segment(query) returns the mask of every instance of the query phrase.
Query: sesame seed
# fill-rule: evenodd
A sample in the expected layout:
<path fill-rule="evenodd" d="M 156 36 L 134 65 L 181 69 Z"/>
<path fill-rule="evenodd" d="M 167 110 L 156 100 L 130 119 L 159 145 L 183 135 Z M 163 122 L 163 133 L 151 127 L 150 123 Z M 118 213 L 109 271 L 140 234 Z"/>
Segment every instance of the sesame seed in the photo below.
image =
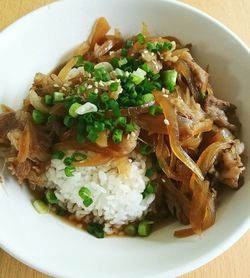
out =
<path fill-rule="evenodd" d="M 52 85 L 56 88 L 59 88 L 59 85 L 57 84 Z"/>
<path fill-rule="evenodd" d="M 164 123 L 165 125 L 169 125 L 170 124 L 168 120 L 166 119 L 164 119 Z"/>
<path fill-rule="evenodd" d="M 98 94 L 98 89 L 96 87 L 94 90 L 94 93 Z"/>
<path fill-rule="evenodd" d="M 93 88 L 93 84 L 92 86 L 91 84 L 87 86 L 87 89 L 92 89 Z"/>

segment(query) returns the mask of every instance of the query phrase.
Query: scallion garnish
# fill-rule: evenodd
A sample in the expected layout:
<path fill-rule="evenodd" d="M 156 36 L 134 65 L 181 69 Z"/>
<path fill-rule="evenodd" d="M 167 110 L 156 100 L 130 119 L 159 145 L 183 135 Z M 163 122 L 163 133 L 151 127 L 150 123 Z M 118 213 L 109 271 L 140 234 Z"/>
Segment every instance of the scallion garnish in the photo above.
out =
<path fill-rule="evenodd" d="M 92 235 L 93 235 L 98 238 L 104 238 L 104 230 L 103 232 L 104 226 L 101 224 L 95 223 L 91 223 L 87 225 L 87 231 Z"/>
<path fill-rule="evenodd" d="M 68 166 L 72 164 L 73 161 L 72 157 L 66 157 L 63 162 L 64 162 L 64 164 Z"/>
<path fill-rule="evenodd" d="M 79 55 L 78 57 L 77 55 L 77 61 L 75 65 L 75 67 L 79 67 L 84 65 L 84 61 L 83 57 Z"/>
<path fill-rule="evenodd" d="M 128 53 L 128 50 L 124 48 L 122 48 L 121 51 L 121 56 L 126 57 Z"/>
<path fill-rule="evenodd" d="M 53 190 L 49 189 L 45 192 L 46 201 L 47 200 L 49 204 L 57 204 L 58 202 L 58 200 Z"/>
<path fill-rule="evenodd" d="M 145 221 L 141 221 L 138 226 L 138 235 L 144 237 L 148 236 L 149 235 L 151 230 L 151 225 L 154 223 L 151 221 L 143 220 Z"/>
<path fill-rule="evenodd" d="M 95 121 L 94 126 L 95 130 L 99 132 L 101 132 L 105 130 L 105 124 L 104 123 L 99 121 Z"/>
<path fill-rule="evenodd" d="M 137 36 L 137 40 L 140 44 L 144 44 L 145 40 L 145 38 L 143 34 L 141 33 L 140 32 Z"/>
<path fill-rule="evenodd" d="M 113 92 L 117 91 L 119 87 L 119 83 L 117 82 L 112 82 L 109 87 L 110 91 Z"/>
<path fill-rule="evenodd" d="M 91 129 L 88 133 L 87 137 L 89 140 L 90 141 L 93 143 L 95 143 L 98 137 L 98 133 L 96 132 L 94 128 L 91 128 Z"/>
<path fill-rule="evenodd" d="M 162 79 L 163 85 L 170 91 L 168 92 L 172 92 L 176 89 L 175 88 L 177 77 L 177 71 L 175 70 L 166 70 L 168 71 L 163 71 L 163 81 Z"/>
<path fill-rule="evenodd" d="M 53 106 L 53 96 L 48 94 L 44 96 L 44 101 L 47 106 Z"/>
<path fill-rule="evenodd" d="M 149 181 L 146 186 L 144 191 L 142 195 L 143 195 L 143 198 L 146 198 L 147 196 L 155 193 L 155 183 L 153 181 Z"/>
<path fill-rule="evenodd" d="M 117 144 L 121 143 L 123 135 L 123 130 L 119 129 L 115 129 L 113 132 L 112 137 L 113 142 L 116 144 Z"/>
<path fill-rule="evenodd" d="M 34 123 L 38 125 L 43 124 L 46 122 L 48 117 L 46 117 L 48 116 L 39 110 L 35 109 L 32 112 L 32 118 Z"/>
<path fill-rule="evenodd" d="M 68 115 L 65 116 L 63 121 L 65 126 L 69 128 L 73 126 L 74 124 L 74 118 L 72 116 Z"/>
<path fill-rule="evenodd" d="M 131 48 L 133 45 L 133 40 L 129 39 L 128 38 L 125 42 L 125 48 Z"/>
<path fill-rule="evenodd" d="M 94 70 L 94 64 L 88 61 L 85 61 L 84 64 L 84 70 L 90 73 L 92 73 Z"/>
<path fill-rule="evenodd" d="M 150 93 L 144 95 L 143 94 L 142 99 L 145 104 L 150 102 L 154 101 L 154 95 Z"/>
<path fill-rule="evenodd" d="M 85 207 L 89 207 L 93 202 L 93 199 L 91 197 L 91 192 L 88 188 L 84 186 L 85 187 L 81 187 L 81 189 L 79 191 L 79 196 L 83 199 L 83 203 Z"/>
<path fill-rule="evenodd" d="M 127 118 L 123 116 L 118 117 L 115 121 L 114 124 L 117 126 L 122 125 L 120 126 L 125 126 L 127 122 Z"/>
<path fill-rule="evenodd" d="M 64 100 L 64 94 L 61 92 L 54 92 L 53 96 L 54 98 L 54 102 L 60 102 Z"/>
<path fill-rule="evenodd" d="M 74 103 L 70 106 L 69 111 L 69 115 L 73 117 L 74 118 L 78 116 L 78 113 L 77 115 L 76 110 L 82 105 L 79 103 Z"/>
<path fill-rule="evenodd" d="M 142 144 L 139 146 L 139 150 L 142 155 L 148 155 L 152 153 L 153 151 L 153 147 L 151 145 L 147 144 Z"/>
<path fill-rule="evenodd" d="M 64 158 L 65 154 L 63 151 L 56 151 L 52 153 L 52 159 L 57 159 L 62 160 Z"/>
<path fill-rule="evenodd" d="M 145 63 L 141 65 L 141 69 L 148 73 L 152 71 L 149 65 Z"/>
<path fill-rule="evenodd" d="M 155 116 L 161 114 L 162 114 L 163 111 L 161 107 L 160 106 L 152 105 L 154 106 L 150 106 L 149 109 L 149 114 L 153 116 Z"/>
<path fill-rule="evenodd" d="M 76 168 L 73 166 L 66 166 L 64 170 L 66 176 L 68 177 L 72 177 L 74 174 L 73 173 L 75 172 Z"/>
<path fill-rule="evenodd" d="M 79 152 L 74 152 L 71 157 L 73 161 L 80 162 L 78 161 L 86 160 L 87 159 L 87 155 Z"/>
<path fill-rule="evenodd" d="M 128 123 L 127 125 L 126 123 L 125 129 L 126 133 L 130 133 L 135 131 L 136 129 L 135 125 L 132 123 Z"/>
<path fill-rule="evenodd" d="M 43 202 L 43 201 L 40 200 L 36 200 L 32 202 L 32 204 L 38 213 L 43 214 L 48 213 L 49 209 L 48 205 Z"/>
<path fill-rule="evenodd" d="M 134 224 L 130 223 L 132 224 L 128 224 L 124 229 L 125 234 L 129 236 L 135 236 L 137 233 L 137 226 L 138 225 Z"/>
<path fill-rule="evenodd" d="M 145 173 L 145 176 L 149 178 L 150 178 L 154 175 L 155 171 L 155 169 L 153 168 L 148 168 Z"/>

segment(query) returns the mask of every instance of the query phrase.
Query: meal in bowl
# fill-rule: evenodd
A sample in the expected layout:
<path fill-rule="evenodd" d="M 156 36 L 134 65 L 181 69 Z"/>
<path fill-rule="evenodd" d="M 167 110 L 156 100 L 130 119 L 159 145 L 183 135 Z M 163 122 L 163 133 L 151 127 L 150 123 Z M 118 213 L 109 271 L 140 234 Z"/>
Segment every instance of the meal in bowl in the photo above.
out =
<path fill-rule="evenodd" d="M 98 18 L 89 39 L 78 47 L 69 61 L 51 74 L 37 73 L 28 95 L 24 100 L 22 109 L 15 111 L 2 104 L 3 112 L 0 116 L 0 150 L 6 166 L 17 179 L 20 184 L 26 183 L 35 194 L 34 206 L 38 212 L 43 213 L 50 211 L 66 217 L 98 238 L 113 234 L 148 236 L 155 222 L 162 221 L 171 214 L 190 227 L 174 232 L 179 238 L 201 232 L 215 223 L 217 197 L 225 187 L 236 189 L 241 185 L 241 174 L 244 169 L 240 156 L 245 148 L 238 138 L 239 123 L 235 114 L 236 107 L 227 101 L 216 98 L 208 81 L 209 74 L 196 63 L 190 53 L 191 45 L 183 46 L 177 38 L 169 36 L 161 37 L 152 37 L 143 23 L 142 32 L 125 40 L 117 29 L 113 35 L 108 34 L 110 28 L 105 18 Z"/>

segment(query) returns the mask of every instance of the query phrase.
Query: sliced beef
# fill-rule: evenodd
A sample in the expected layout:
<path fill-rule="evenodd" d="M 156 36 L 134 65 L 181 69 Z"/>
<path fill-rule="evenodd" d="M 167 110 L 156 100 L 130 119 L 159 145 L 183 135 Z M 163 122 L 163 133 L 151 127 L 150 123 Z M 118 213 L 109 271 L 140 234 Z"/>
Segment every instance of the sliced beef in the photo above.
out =
<path fill-rule="evenodd" d="M 235 131 L 236 129 L 235 125 L 231 124 L 229 121 L 229 114 L 235 114 L 236 107 L 234 105 L 227 101 L 221 100 L 212 95 L 208 95 L 204 101 L 203 108 L 204 110 L 217 126 L 221 127 L 225 127 L 231 130 Z"/>
<path fill-rule="evenodd" d="M 219 157 L 218 160 L 216 168 L 217 170 L 217 177 L 220 182 L 232 188 L 238 188 L 239 186 L 239 178 L 244 169 L 243 164 L 241 160 L 240 154 L 244 151 L 244 145 L 238 140 L 234 140 L 230 149 L 227 149 L 222 152 Z"/>

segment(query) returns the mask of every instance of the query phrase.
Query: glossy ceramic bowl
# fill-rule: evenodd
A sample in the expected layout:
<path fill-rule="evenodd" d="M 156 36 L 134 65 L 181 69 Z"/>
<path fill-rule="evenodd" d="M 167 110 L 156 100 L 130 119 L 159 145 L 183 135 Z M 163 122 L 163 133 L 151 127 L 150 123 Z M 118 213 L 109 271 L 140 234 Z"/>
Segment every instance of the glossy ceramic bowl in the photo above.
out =
<path fill-rule="evenodd" d="M 153 34 L 174 35 L 185 43 L 193 43 L 193 55 L 202 66 L 210 64 L 210 78 L 216 94 L 236 104 L 238 108 L 238 114 L 243 125 L 242 138 L 246 145 L 246 155 L 249 155 L 250 135 L 249 123 L 250 115 L 250 59 L 249 50 L 239 38 L 217 21 L 202 12 L 176 1 L 144 0 L 128 0 L 124 1 L 110 0 L 70 0 L 57 2 L 29 14 L 9 27 L 0 34 L 0 102 L 17 108 L 21 106 L 22 100 L 31 85 L 35 72 L 48 73 L 71 55 L 72 49 L 88 36 L 95 19 L 104 15 L 113 27 L 117 27 L 126 35 L 134 34 L 139 31 L 141 22 L 146 22 Z M 6 176 L 5 185 L 0 187 L 0 246 L 19 260 L 38 270 L 56 277 L 76 278 L 81 277 L 117 277 L 121 278 L 130 277 L 172 277 L 189 271 L 202 265 L 221 253 L 236 241 L 249 227 L 250 172 L 248 168 L 244 173 L 246 184 L 236 192 L 225 194 L 219 207 L 215 225 L 201 235 L 182 239 L 173 238 L 173 232 L 182 226 L 175 221 L 155 232 L 147 238 L 108 237 L 100 240 L 63 222 L 51 215 L 38 215 L 30 203 L 31 197 L 25 187 L 20 187 L 13 178 Z"/>

